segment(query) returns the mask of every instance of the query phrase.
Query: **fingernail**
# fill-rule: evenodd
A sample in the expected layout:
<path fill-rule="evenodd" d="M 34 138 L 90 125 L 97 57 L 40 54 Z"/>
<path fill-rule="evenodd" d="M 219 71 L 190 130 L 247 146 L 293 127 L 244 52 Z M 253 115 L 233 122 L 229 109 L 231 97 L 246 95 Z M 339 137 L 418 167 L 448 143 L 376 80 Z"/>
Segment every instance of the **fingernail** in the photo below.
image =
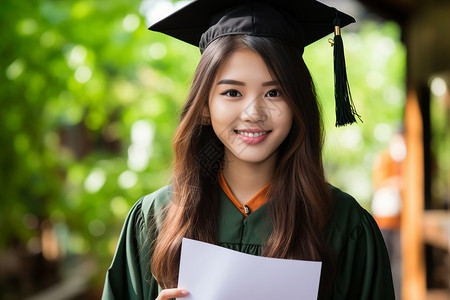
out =
<path fill-rule="evenodd" d="M 183 295 L 187 295 L 190 293 L 186 290 L 182 290 L 181 293 Z"/>

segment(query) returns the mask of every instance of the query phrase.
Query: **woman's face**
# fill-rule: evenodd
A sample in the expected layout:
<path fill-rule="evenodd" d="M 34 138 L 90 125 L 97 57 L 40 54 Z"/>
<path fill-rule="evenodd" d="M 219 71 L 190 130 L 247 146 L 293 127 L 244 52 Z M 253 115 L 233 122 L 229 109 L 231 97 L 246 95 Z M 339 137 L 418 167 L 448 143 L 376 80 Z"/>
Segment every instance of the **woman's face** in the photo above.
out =
<path fill-rule="evenodd" d="M 229 161 L 239 161 L 251 163 L 259 163 L 269 160 L 274 160 L 278 148 L 290 131 L 293 119 L 291 110 L 286 103 L 279 84 L 270 74 L 266 65 L 260 55 L 250 49 L 242 49 L 236 51 L 228 58 L 224 62 L 219 69 L 212 86 L 209 97 L 209 114 L 214 132 L 225 146 L 225 159 Z"/>

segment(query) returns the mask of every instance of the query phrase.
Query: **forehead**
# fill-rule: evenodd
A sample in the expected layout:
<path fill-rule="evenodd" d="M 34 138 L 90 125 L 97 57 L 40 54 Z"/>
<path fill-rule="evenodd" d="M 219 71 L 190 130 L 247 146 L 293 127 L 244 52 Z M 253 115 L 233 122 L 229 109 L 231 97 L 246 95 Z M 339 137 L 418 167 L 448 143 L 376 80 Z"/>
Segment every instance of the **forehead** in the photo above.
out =
<path fill-rule="evenodd" d="M 263 59 L 259 54 L 254 51 L 250 49 L 238 49 L 225 59 L 220 66 L 216 75 L 216 78 L 224 79 L 225 78 L 254 81 L 263 81 L 274 80 L 271 75 L 268 68 Z"/>

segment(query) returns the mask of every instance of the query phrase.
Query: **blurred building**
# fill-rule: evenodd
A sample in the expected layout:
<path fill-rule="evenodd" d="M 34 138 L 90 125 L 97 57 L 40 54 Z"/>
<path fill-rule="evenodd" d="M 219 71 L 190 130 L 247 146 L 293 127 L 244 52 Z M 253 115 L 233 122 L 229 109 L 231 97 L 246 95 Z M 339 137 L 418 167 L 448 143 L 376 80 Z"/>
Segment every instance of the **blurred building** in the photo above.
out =
<path fill-rule="evenodd" d="M 402 299 L 449 299 L 450 271 L 449 259 L 450 241 L 450 214 L 448 210 L 450 179 L 449 165 L 450 155 L 450 136 L 448 132 L 450 128 L 450 98 L 448 89 L 450 82 L 450 1 L 442 0 L 421 1 L 417 0 L 358 0 L 384 18 L 396 21 L 402 28 L 402 37 L 407 53 L 407 70 L 406 83 L 407 97 L 405 107 L 405 136 L 407 151 L 402 179 L 404 187 L 403 193 L 404 201 L 401 226 L 402 234 L 402 257 L 403 261 L 402 278 Z"/>

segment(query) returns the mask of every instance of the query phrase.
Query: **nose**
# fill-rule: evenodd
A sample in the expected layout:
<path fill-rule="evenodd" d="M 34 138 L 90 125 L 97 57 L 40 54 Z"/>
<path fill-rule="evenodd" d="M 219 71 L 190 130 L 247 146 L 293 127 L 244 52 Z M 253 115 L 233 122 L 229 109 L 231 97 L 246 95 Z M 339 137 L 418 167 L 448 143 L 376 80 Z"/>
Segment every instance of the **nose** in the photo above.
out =
<path fill-rule="evenodd" d="M 268 118 L 268 109 L 266 104 L 264 100 L 264 94 L 259 94 L 249 98 L 244 102 L 245 104 L 241 113 L 241 119 L 246 122 L 253 123 L 260 123 L 266 121 Z"/>

